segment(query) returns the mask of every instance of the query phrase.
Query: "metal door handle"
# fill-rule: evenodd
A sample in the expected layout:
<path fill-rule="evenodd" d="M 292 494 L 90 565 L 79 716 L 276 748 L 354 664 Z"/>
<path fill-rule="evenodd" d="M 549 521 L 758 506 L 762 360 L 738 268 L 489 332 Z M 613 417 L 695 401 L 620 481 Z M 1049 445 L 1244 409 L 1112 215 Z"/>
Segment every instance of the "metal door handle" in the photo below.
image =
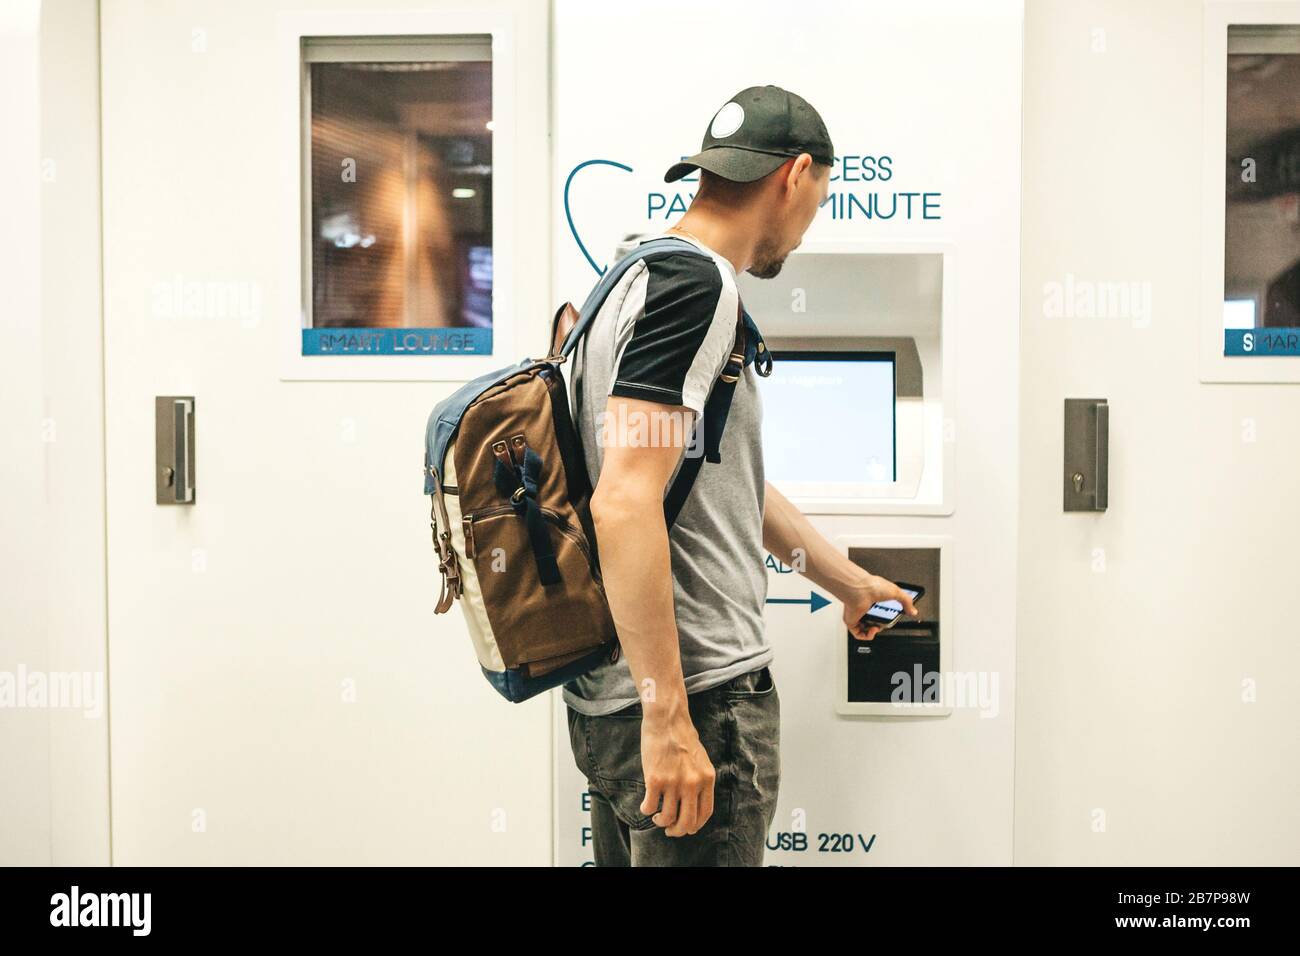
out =
<path fill-rule="evenodd" d="M 156 500 L 159 505 L 193 504 L 196 498 L 195 479 L 195 401 L 193 396 L 156 396 L 155 402 L 156 430 Z"/>
<path fill-rule="evenodd" d="M 1064 511 L 1106 511 L 1108 506 L 1108 451 L 1109 407 L 1106 399 L 1066 399 L 1064 411 Z"/>

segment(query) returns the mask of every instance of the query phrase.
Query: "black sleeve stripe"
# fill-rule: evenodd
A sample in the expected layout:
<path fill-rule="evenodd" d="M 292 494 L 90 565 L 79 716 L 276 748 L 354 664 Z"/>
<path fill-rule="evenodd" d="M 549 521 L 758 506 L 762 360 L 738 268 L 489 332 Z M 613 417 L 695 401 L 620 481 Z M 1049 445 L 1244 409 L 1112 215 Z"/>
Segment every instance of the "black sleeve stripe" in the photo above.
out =
<path fill-rule="evenodd" d="M 616 379 L 611 389 L 610 395 L 637 399 L 678 406 L 683 405 L 683 394 L 681 390 L 673 390 L 656 386 L 641 385 Z"/>
<path fill-rule="evenodd" d="M 638 317 L 617 369 L 612 394 L 682 405 L 682 394 L 688 374 L 713 323 L 724 288 L 718 265 L 709 257 L 670 253 L 646 259 L 647 283 L 644 314 Z"/>

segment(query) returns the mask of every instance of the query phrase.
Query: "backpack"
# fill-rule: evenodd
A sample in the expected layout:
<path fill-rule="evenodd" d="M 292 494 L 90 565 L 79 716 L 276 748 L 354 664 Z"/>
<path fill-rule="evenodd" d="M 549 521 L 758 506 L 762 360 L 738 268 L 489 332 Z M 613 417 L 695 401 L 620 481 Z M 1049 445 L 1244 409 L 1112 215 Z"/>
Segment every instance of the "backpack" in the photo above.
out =
<path fill-rule="evenodd" d="M 431 496 L 431 526 L 442 582 L 435 613 L 442 614 L 459 600 L 483 675 L 496 690 L 513 703 L 526 700 L 618 657 L 617 635 L 604 592 L 589 505 L 592 489 L 561 369 L 626 269 L 647 256 L 668 251 L 708 257 L 685 240 L 667 238 L 645 241 L 608 270 L 577 313 L 568 302 L 557 311 L 552 323 L 551 354 L 540 360 L 528 359 L 472 380 L 434 407 L 426 427 L 424 492 Z M 738 309 L 736 345 L 707 399 L 703 415 L 704 459 L 719 462 L 718 448 L 735 385 L 745 365 L 758 360 L 761 374 L 769 374 L 771 361 L 756 327 L 742 308 Z M 703 463 L 698 454 L 687 453 L 665 497 L 665 522 L 671 528 Z"/>

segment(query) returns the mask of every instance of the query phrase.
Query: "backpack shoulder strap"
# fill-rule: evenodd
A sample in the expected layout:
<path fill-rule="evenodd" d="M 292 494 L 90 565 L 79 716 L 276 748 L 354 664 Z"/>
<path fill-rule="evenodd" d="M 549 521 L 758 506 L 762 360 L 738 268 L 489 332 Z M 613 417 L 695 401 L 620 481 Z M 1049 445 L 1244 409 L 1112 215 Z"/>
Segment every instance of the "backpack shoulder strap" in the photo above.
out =
<path fill-rule="evenodd" d="M 606 299 L 622 277 L 633 264 L 653 254 L 669 251 L 681 251 L 707 258 L 707 254 L 691 243 L 683 239 L 666 237 L 643 242 L 607 270 L 602 278 L 591 291 L 584 303 L 577 321 L 566 337 L 560 351 L 563 356 L 569 356 L 585 333 Z"/>
<path fill-rule="evenodd" d="M 756 325 L 738 302 L 738 314 L 733 349 L 708 396 L 699 425 L 703 430 L 703 454 L 696 453 L 684 458 L 676 476 L 665 497 L 664 510 L 666 526 L 671 530 L 692 489 L 704 461 L 717 464 L 721 461 L 720 446 L 736 385 L 744 368 L 752 363 L 759 375 L 765 377 L 771 373 L 772 359 Z"/>
<path fill-rule="evenodd" d="M 666 525 L 671 529 L 692 488 L 704 461 L 720 463 L 720 444 L 737 382 L 746 364 L 755 363 L 760 375 L 767 376 L 771 370 L 771 357 L 754 322 L 738 302 L 736 333 L 732 351 L 707 399 L 697 430 L 702 426 L 704 442 L 703 454 L 693 454 L 685 458 L 665 497 L 664 508 Z M 585 300 L 578 319 L 564 341 L 559 353 L 566 357 L 571 355 L 614 287 L 632 265 L 653 254 L 666 251 L 681 251 L 704 257 L 709 257 L 695 245 L 683 239 L 665 237 L 644 242 L 610 267 Z"/>

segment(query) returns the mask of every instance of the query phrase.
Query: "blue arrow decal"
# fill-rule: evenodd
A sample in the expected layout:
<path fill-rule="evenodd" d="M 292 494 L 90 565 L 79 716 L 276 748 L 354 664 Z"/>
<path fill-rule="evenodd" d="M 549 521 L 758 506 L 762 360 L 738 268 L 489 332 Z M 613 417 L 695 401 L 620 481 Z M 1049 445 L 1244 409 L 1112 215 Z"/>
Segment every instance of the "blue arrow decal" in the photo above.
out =
<path fill-rule="evenodd" d="M 815 612 L 823 607 L 829 605 L 831 601 L 823 597 L 813 590 L 808 599 L 780 598 L 768 598 L 766 603 L 773 604 L 807 604 L 811 613 Z"/>
<path fill-rule="evenodd" d="M 580 250 L 599 277 L 604 275 L 606 268 L 597 265 L 580 238 L 572 217 L 569 200 L 570 185 L 578 172 L 587 166 L 596 165 L 610 165 L 628 172 L 633 172 L 632 168 L 616 161 L 596 159 L 583 162 L 576 166 L 567 177 L 563 192 L 563 202 L 566 218 L 572 235 Z"/>

